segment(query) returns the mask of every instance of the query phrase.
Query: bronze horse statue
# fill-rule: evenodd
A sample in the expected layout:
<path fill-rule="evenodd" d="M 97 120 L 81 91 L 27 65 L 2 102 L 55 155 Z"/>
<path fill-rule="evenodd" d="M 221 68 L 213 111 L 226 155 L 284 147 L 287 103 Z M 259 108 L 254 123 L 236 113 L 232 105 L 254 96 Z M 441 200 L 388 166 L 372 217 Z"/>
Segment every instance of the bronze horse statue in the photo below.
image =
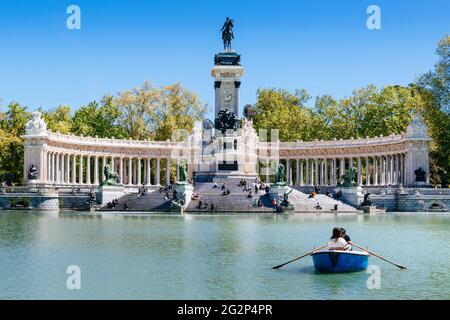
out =
<path fill-rule="evenodd" d="M 222 38 L 224 46 L 224 50 L 231 50 L 231 42 L 234 38 L 233 29 L 234 25 L 234 21 L 231 19 L 227 17 L 225 22 L 221 30 L 222 34 Z"/>

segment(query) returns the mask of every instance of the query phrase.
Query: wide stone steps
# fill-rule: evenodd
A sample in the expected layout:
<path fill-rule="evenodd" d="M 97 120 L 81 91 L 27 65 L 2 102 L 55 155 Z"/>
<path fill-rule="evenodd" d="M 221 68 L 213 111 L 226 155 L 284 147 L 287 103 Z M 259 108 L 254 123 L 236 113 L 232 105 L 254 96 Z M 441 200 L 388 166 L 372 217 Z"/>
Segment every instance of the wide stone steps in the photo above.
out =
<path fill-rule="evenodd" d="M 289 196 L 289 199 L 293 204 L 295 208 L 295 211 L 313 211 L 317 212 L 322 211 L 334 211 L 335 204 L 337 207 L 337 211 L 344 212 L 353 212 L 358 210 L 351 206 L 340 201 L 323 194 L 317 194 L 315 199 L 313 198 L 309 198 L 309 195 L 298 190 L 295 188 Z M 318 201 L 322 208 L 321 210 L 315 209 Z"/>
<path fill-rule="evenodd" d="M 114 208 L 103 207 L 98 211 L 125 211 L 158 212 L 166 212 L 170 211 L 171 207 L 171 200 L 165 200 L 164 198 L 165 192 L 154 191 L 147 194 L 149 195 L 128 194 L 118 199 L 118 205 Z M 124 209 L 126 203 L 128 208 Z M 172 198 L 172 193 L 170 193 L 170 198 Z"/>

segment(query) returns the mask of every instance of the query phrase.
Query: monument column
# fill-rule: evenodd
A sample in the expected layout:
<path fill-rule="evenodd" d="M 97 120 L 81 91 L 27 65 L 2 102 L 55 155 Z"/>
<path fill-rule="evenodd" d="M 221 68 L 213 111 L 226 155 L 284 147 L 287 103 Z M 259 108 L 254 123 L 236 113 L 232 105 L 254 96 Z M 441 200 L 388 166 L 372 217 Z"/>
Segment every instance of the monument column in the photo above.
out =
<path fill-rule="evenodd" d="M 167 158 L 166 161 L 166 185 L 169 185 L 170 183 L 170 158 Z"/>
<path fill-rule="evenodd" d="M 77 156 L 74 154 L 72 157 L 72 184 L 76 185 L 76 162 Z"/>
<path fill-rule="evenodd" d="M 131 186 L 132 184 L 132 159 L 130 156 L 128 159 L 128 185 Z"/>
<path fill-rule="evenodd" d="M 124 160 L 122 156 L 121 155 L 119 162 L 119 178 L 120 184 L 123 184 L 123 160 Z"/>
<path fill-rule="evenodd" d="M 368 156 L 366 156 L 365 161 L 366 159 L 365 163 L 366 161 L 365 169 L 366 177 L 366 181 L 365 185 L 368 186 L 370 186 L 371 183 L 370 182 L 371 177 L 370 172 L 370 160 Z"/>
<path fill-rule="evenodd" d="M 90 185 L 92 181 L 91 180 L 91 157 L 89 154 L 87 157 L 86 175 L 86 183 Z"/>
<path fill-rule="evenodd" d="M 373 158 L 374 167 L 373 178 L 373 185 L 378 185 L 378 161 L 376 156 L 374 157 Z"/>
<path fill-rule="evenodd" d="M 98 166 L 99 160 L 98 162 L 99 158 L 96 154 L 94 161 L 94 184 L 98 185 L 99 183 L 99 171 L 98 173 L 99 169 Z"/>
<path fill-rule="evenodd" d="M 70 184 L 70 154 L 66 154 L 65 157 L 66 162 L 65 171 L 65 182 L 66 184 Z"/>
<path fill-rule="evenodd" d="M 357 167 L 358 173 L 357 177 L 358 185 L 361 186 L 362 184 L 362 164 L 361 157 L 358 157 L 357 163 L 358 167 L 358 169 Z M 366 175 L 367 173 L 367 168 L 366 170 Z M 367 161 L 367 158 L 366 159 Z"/>
<path fill-rule="evenodd" d="M 333 178 L 333 185 L 336 186 L 337 184 L 337 159 L 335 158 L 333 158 L 333 165 L 332 163 L 333 169 L 333 174 L 332 172 Z"/>
<path fill-rule="evenodd" d="M 139 187 L 142 183 L 141 182 L 141 158 L 138 158 L 137 161 L 137 178 L 136 183 Z"/>
<path fill-rule="evenodd" d="M 83 155 L 80 155 L 79 172 L 79 182 L 77 183 L 82 184 L 83 184 Z"/>
<path fill-rule="evenodd" d="M 320 183 L 319 179 L 318 181 L 319 173 L 318 159 L 315 159 L 314 180 L 314 185 L 319 185 Z"/>
<path fill-rule="evenodd" d="M 306 159 L 306 172 L 305 170 L 306 176 L 306 185 L 309 186 L 310 184 L 310 174 L 309 170 L 310 172 L 309 163 L 309 159 Z"/>
<path fill-rule="evenodd" d="M 147 165 L 147 169 L 146 176 L 147 176 L 146 181 L 147 186 L 150 186 L 151 184 L 151 163 L 150 158 L 147 158 L 146 161 Z"/>
<path fill-rule="evenodd" d="M 286 160 L 286 171 L 287 185 L 291 185 L 291 169 L 290 160 L 288 157 Z"/>
<path fill-rule="evenodd" d="M 299 166 L 300 162 L 299 159 L 296 159 L 296 181 L 295 185 L 300 185 L 300 179 L 299 174 L 300 170 Z"/>
<path fill-rule="evenodd" d="M 160 185 L 160 158 L 156 158 L 155 161 L 156 159 L 155 172 L 155 185 Z"/>
<path fill-rule="evenodd" d="M 303 169 L 303 160 L 304 159 L 300 160 L 300 186 L 303 186 L 304 184 Z"/>

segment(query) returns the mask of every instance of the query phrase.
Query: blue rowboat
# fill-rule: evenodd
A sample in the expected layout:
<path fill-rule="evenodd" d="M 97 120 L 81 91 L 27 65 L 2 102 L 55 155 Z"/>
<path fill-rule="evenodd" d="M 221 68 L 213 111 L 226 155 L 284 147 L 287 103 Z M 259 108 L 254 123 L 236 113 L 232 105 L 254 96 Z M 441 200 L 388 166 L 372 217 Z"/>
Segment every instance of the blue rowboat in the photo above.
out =
<path fill-rule="evenodd" d="M 337 251 L 326 251 L 318 252 L 311 254 L 313 261 L 315 269 L 319 272 L 330 273 L 353 272 L 359 271 L 367 269 L 368 263 L 369 253 L 362 251 Z"/>

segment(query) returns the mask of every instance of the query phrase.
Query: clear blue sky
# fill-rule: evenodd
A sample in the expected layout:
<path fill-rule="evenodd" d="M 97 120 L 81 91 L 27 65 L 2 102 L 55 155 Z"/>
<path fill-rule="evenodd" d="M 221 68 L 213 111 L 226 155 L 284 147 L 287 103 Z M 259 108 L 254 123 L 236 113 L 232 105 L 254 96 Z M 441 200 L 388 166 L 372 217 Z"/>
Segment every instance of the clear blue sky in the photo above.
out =
<path fill-rule="evenodd" d="M 40 107 L 51 109 L 60 104 L 68 104 L 75 109 L 107 93 L 115 93 L 140 85 L 147 79 L 161 86 L 180 81 L 189 89 L 199 94 L 201 101 L 214 108 L 213 81 L 210 75 L 214 54 L 223 48 L 218 31 L 227 15 L 235 20 L 235 40 L 232 47 L 241 54 L 245 72 L 241 88 L 241 105 L 255 102 L 256 90 L 261 87 L 274 87 L 290 89 L 305 88 L 313 95 L 330 94 L 336 97 L 349 96 L 353 90 L 371 83 L 381 86 L 392 84 L 407 85 L 422 73 L 432 68 L 436 58 L 434 52 L 437 41 L 450 31 L 450 1 L 444 0 L 328 0 L 263 0 L 255 1 L 231 0 L 221 1 L 199 0 L 184 1 L 142 0 L 0 0 L 0 97 L 5 105 L 14 99 L 32 109 Z M 75 3 L 81 7 L 81 30 L 67 30 L 66 25 L 66 7 Z M 381 7 L 382 30 L 371 30 L 366 28 L 367 8 L 371 3 Z"/>

